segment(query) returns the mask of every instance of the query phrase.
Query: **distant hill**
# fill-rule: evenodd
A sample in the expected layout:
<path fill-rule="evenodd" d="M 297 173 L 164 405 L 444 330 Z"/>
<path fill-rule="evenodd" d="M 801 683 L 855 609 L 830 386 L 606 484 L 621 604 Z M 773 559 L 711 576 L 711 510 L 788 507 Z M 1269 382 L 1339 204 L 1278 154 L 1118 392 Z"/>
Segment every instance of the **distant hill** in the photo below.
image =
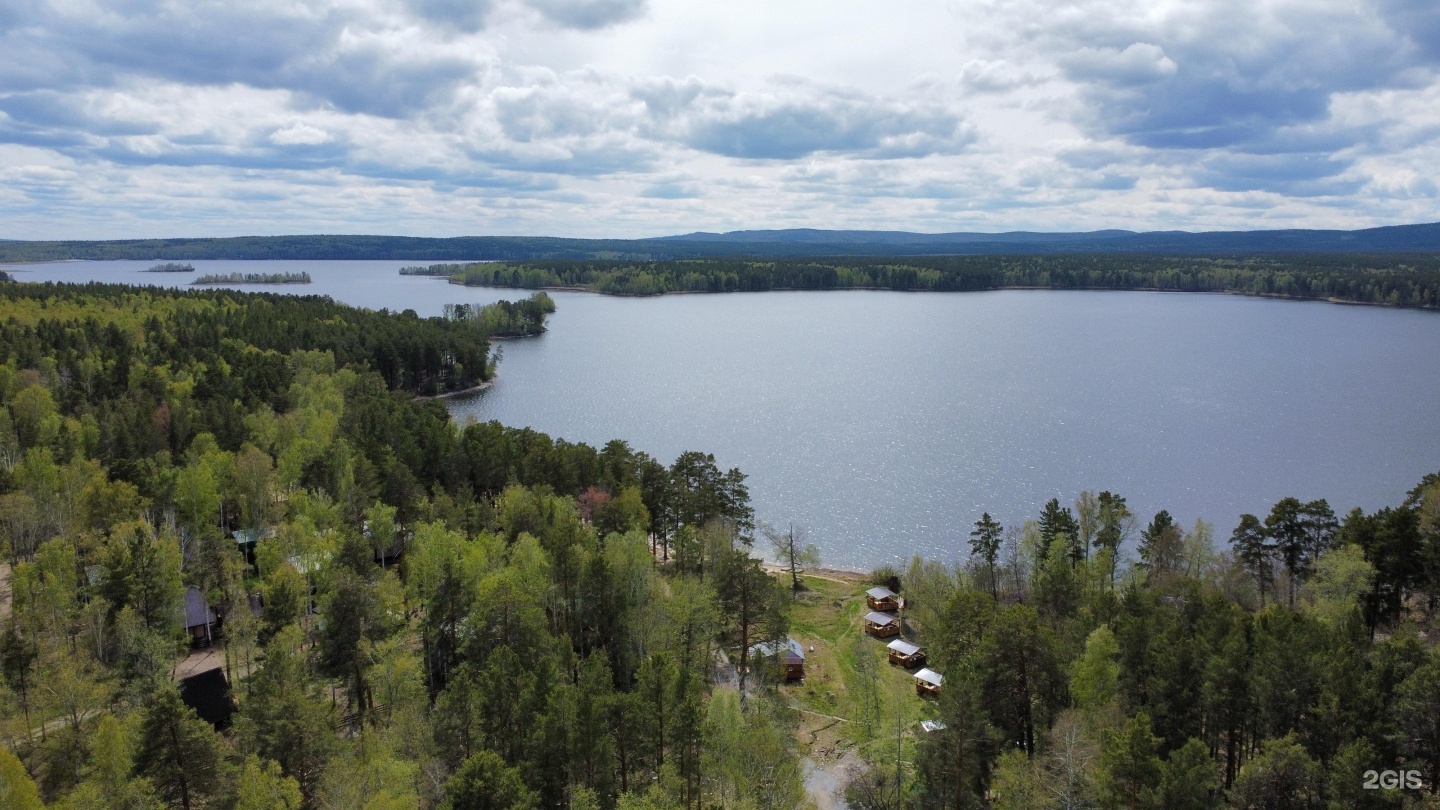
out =
<path fill-rule="evenodd" d="M 1204 255 L 1336 253 L 1424 253 L 1440 251 L 1440 222 L 1353 230 L 1274 230 L 1210 232 L 1108 230 L 1070 233 L 1029 232 L 924 234 L 899 231 L 859 231 L 804 229 L 698 233 L 646 239 L 579 239 L 505 236 L 437 238 L 366 235 L 333 235 L 98 241 L 0 241 L 0 262 L 125 259 L 155 261 L 219 259 L 368 259 L 410 261 L 586 259 L 654 260 L 715 257 L 897 256 L 1133 253 L 1137 254 Z"/>

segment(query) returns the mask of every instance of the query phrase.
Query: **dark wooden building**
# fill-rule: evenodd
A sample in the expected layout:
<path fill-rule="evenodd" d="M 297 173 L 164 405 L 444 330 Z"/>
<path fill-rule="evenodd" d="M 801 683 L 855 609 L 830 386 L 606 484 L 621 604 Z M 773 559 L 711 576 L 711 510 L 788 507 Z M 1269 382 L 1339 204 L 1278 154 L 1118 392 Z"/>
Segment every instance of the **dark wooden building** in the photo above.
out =
<path fill-rule="evenodd" d="M 217 667 L 182 679 L 179 684 L 180 695 L 183 703 L 194 710 L 201 719 L 212 724 L 219 731 L 229 726 L 236 707 L 228 682 L 221 668 Z"/>
<path fill-rule="evenodd" d="M 184 600 L 184 627 L 195 646 L 209 646 L 213 641 L 217 628 L 216 615 L 203 594 L 196 586 L 191 586 L 186 589 Z"/>
<path fill-rule="evenodd" d="M 803 646 L 793 637 L 778 645 L 767 642 L 758 643 L 749 648 L 749 654 L 752 659 L 776 659 L 784 680 L 791 681 L 803 679 L 805 672 L 805 654 Z"/>

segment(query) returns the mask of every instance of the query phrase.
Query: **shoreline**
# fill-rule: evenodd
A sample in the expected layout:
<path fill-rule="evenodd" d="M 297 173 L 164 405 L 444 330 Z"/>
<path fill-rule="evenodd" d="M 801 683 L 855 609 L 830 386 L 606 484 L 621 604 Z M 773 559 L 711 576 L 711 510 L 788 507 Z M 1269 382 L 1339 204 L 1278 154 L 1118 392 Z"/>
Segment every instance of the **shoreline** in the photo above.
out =
<path fill-rule="evenodd" d="M 1196 295 L 1219 295 L 1301 302 L 1310 302 L 1432 312 L 1440 312 L 1440 307 L 1410 306 L 1380 302 L 1357 301 L 1333 297 L 1310 297 L 1236 290 L 1188 290 L 1151 287 L 1062 287 L 1023 285 L 1009 285 L 970 290 L 926 290 L 865 286 L 813 288 L 776 287 L 764 290 L 739 290 L 715 292 L 698 290 L 674 290 L 650 294 L 608 292 L 584 286 L 566 285 L 531 287 L 516 287 L 500 285 L 467 285 L 452 278 L 448 282 L 459 286 L 485 289 L 572 292 L 578 292 L 618 298 L 656 298 L 679 295 L 717 295 L 751 293 L 792 292 L 822 292 L 871 291 L 928 294 L 963 294 L 1006 291 L 1107 292 L 1139 292 Z"/>
<path fill-rule="evenodd" d="M 415 401 L 442 400 L 466 395 L 481 392 L 486 390 L 494 384 L 498 378 L 498 373 L 489 379 L 484 381 L 477 385 L 461 390 L 431 395 L 416 395 Z"/>

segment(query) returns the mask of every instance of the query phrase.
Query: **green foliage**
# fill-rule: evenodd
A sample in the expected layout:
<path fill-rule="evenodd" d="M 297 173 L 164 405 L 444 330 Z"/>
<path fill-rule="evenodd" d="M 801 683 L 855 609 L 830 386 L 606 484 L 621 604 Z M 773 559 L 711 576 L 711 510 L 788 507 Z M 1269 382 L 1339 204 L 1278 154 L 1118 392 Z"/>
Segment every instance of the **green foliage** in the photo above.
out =
<path fill-rule="evenodd" d="M 167 685 L 153 695 L 144 713 L 137 756 L 140 774 L 150 780 L 160 798 L 168 804 L 188 809 L 207 805 L 210 798 L 222 791 L 223 751 L 221 741 L 208 724 L 198 718 L 192 710 L 184 705 L 174 687 Z"/>
<path fill-rule="evenodd" d="M 0 748 L 0 806 L 14 810 L 43 810 L 44 806 L 40 799 L 37 786 L 26 771 L 22 762 L 8 749 Z"/>
<path fill-rule="evenodd" d="M 534 293 L 528 298 L 518 302 L 502 301 L 484 305 L 468 304 L 447 304 L 444 308 L 444 316 L 447 320 L 467 326 L 487 336 L 496 337 L 520 337 L 540 334 L 544 331 L 546 316 L 556 310 L 554 301 L 544 291 Z"/>
<path fill-rule="evenodd" d="M 311 283 L 312 279 L 308 273 L 304 272 L 295 273 L 291 272 L 275 273 L 249 273 L 233 272 L 226 274 L 205 274 L 194 279 L 191 283 L 195 285 L 220 284 L 306 284 Z"/>
<path fill-rule="evenodd" d="M 1118 697 L 1120 667 L 1117 661 L 1119 647 L 1114 635 L 1108 626 L 1102 625 L 1091 632 L 1086 641 L 1083 655 L 1075 662 L 1070 679 L 1070 692 L 1079 708 L 1088 711 L 1094 711 L 1107 705 Z"/>
<path fill-rule="evenodd" d="M 269 760 L 262 765 L 256 754 L 250 754 L 246 759 L 239 778 L 238 795 L 235 810 L 300 810 L 303 801 L 298 785 L 295 780 L 282 774 L 277 763 Z"/>
<path fill-rule="evenodd" d="M 1265 741 L 1259 754 L 1242 768 L 1230 795 L 1231 806 L 1245 808 L 1264 808 L 1276 810 L 1317 810 L 1322 807 L 1323 774 L 1319 766 L 1292 736 L 1288 735 L 1280 739 Z"/>
<path fill-rule="evenodd" d="M 616 260 L 524 261 L 437 266 L 436 270 L 465 285 L 526 288 L 573 287 L 620 295 L 653 295 L 671 292 L 748 292 L 787 289 L 872 289 L 966 291 L 1012 287 L 1066 289 L 1137 289 L 1218 292 L 1292 298 L 1325 299 L 1416 307 L 1440 306 L 1440 274 L 1432 257 L 1343 255 L 1292 257 L 1188 257 L 1072 255 L 1068 256 L 982 256 L 791 258 L 756 259 L 706 258 L 651 261 Z"/>
<path fill-rule="evenodd" d="M 446 800 L 441 806 L 442 810 L 532 810 L 538 807 L 537 797 L 525 786 L 518 770 L 506 766 L 503 760 L 492 751 L 482 750 L 467 758 L 446 784 Z"/>

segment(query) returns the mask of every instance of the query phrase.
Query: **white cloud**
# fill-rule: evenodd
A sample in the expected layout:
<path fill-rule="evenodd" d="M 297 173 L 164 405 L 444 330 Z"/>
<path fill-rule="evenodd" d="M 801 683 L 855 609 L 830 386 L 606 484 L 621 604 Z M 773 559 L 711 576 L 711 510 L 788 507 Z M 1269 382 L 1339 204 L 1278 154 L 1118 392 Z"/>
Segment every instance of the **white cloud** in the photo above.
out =
<path fill-rule="evenodd" d="M 685 0 L 346 0 L 48 3 L 39 0 L 0 7 L 0 119 L 0 236 L 108 237 L 189 233 L 384 230 L 437 234 L 496 232 L 626 236 L 776 225 L 929 229 L 1220 228 L 1264 223 L 1364 226 L 1434 217 L 1433 165 L 1440 156 L 1440 26 L 1433 4 L 1415 0 L 1073 0 L 974 0 L 884 7 L 852 0 L 696 4 Z"/>
<path fill-rule="evenodd" d="M 297 122 L 289 126 L 272 132 L 268 140 L 272 143 L 279 145 L 317 145 L 330 142 L 334 139 L 326 130 L 301 122 Z"/>

